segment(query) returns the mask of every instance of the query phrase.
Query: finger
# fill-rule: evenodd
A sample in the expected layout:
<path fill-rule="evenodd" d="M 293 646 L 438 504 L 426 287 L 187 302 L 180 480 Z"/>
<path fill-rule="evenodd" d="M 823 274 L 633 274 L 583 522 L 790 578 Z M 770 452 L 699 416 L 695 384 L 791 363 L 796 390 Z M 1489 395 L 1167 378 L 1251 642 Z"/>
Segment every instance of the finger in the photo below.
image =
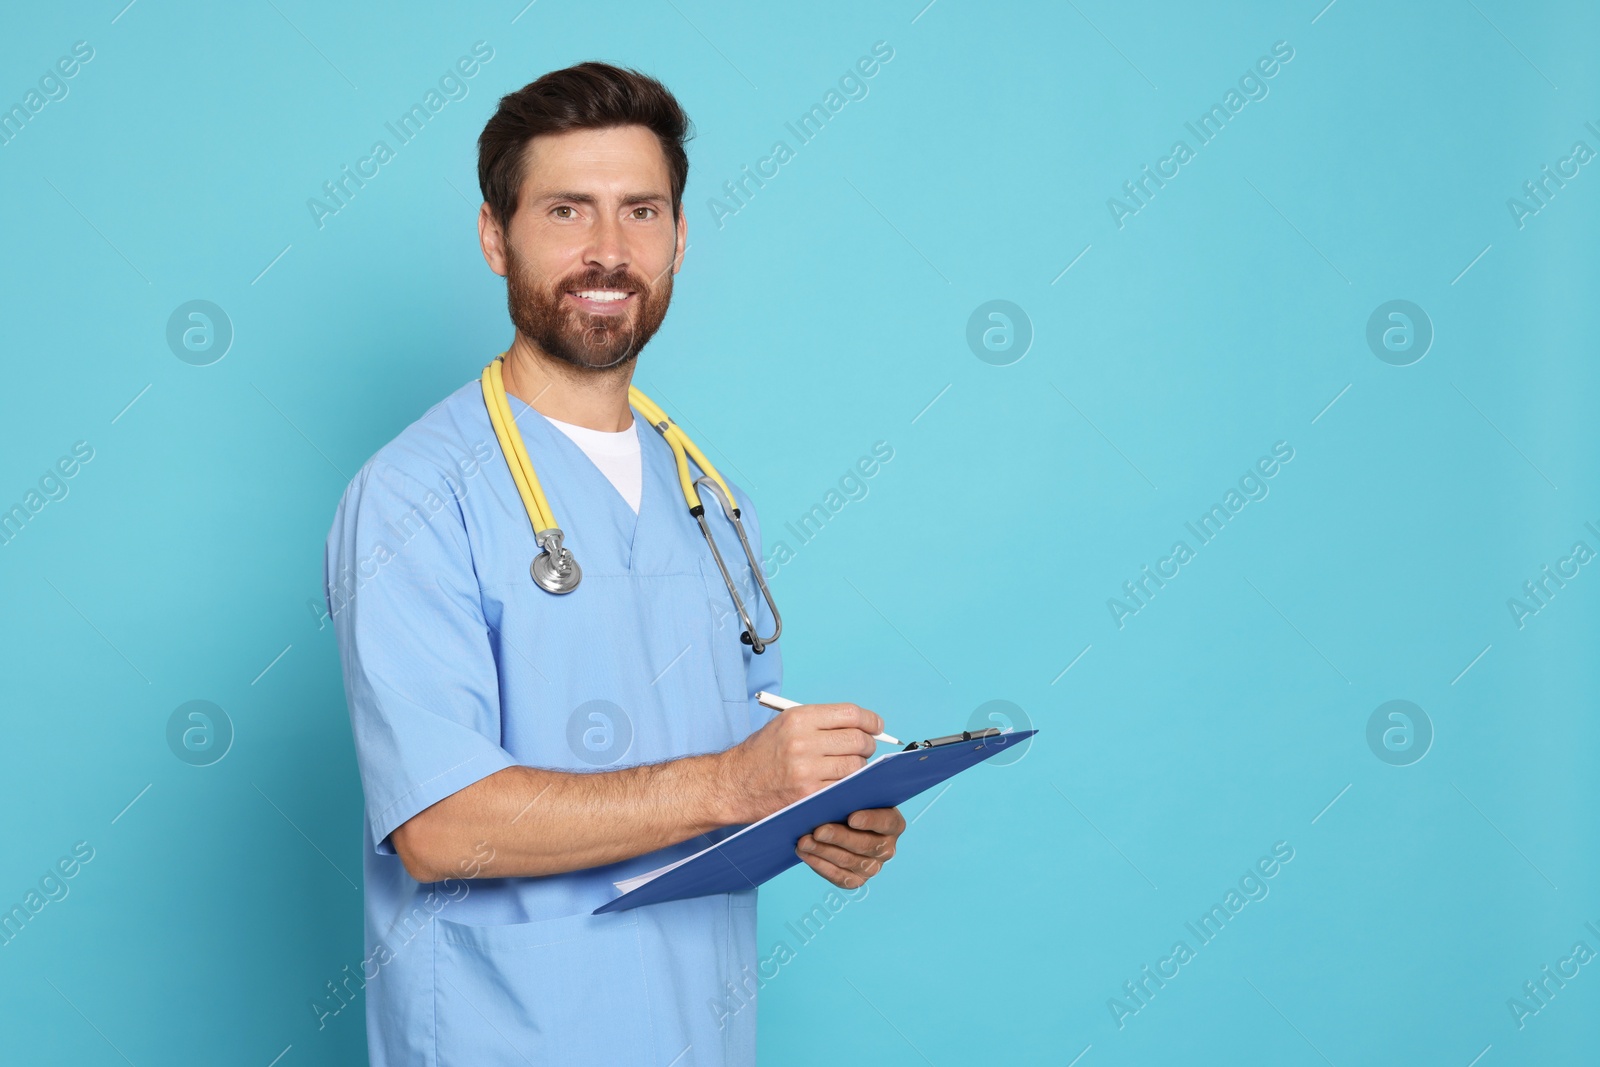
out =
<path fill-rule="evenodd" d="M 832 755 L 852 755 L 870 757 L 876 753 L 876 742 L 869 733 L 856 729 L 841 728 L 822 731 L 818 735 L 825 754 Z"/>
<path fill-rule="evenodd" d="M 842 888 L 855 889 L 865 882 L 865 876 L 847 871 L 828 861 L 812 855 L 802 855 L 803 861 L 820 875 L 832 883 Z"/>
<path fill-rule="evenodd" d="M 862 730 L 869 734 L 883 733 L 883 723 L 878 714 L 850 703 L 810 705 L 819 709 L 820 726 L 824 729 L 846 729 L 853 728 Z"/>
<path fill-rule="evenodd" d="M 882 869 L 885 861 L 860 854 L 838 846 L 816 842 L 808 838 L 803 838 L 797 847 L 802 858 L 812 857 L 824 860 L 838 868 L 865 877 L 870 877 Z"/>
<path fill-rule="evenodd" d="M 847 821 L 850 827 L 882 834 L 897 835 L 906 829 L 906 820 L 896 807 L 875 809 L 864 809 L 851 814 Z"/>
<path fill-rule="evenodd" d="M 866 759 L 859 755 L 839 755 L 823 757 L 819 761 L 820 781 L 835 781 L 846 777 L 866 765 Z"/>
<path fill-rule="evenodd" d="M 830 823 L 817 827 L 810 836 L 818 842 L 836 846 L 863 857 L 885 859 L 893 856 L 896 840 L 894 836 L 867 831 L 854 830 L 837 823 Z"/>

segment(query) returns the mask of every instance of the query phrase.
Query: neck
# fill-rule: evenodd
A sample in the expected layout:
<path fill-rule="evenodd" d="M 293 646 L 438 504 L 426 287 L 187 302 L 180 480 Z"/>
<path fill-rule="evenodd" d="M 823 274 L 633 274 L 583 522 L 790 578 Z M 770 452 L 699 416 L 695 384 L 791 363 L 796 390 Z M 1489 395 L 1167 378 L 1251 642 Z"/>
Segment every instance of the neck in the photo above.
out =
<path fill-rule="evenodd" d="M 627 429 L 634 420 L 627 396 L 634 363 L 599 371 L 587 371 L 550 357 L 518 331 L 503 361 L 502 375 L 506 391 L 551 419 L 600 431 L 617 432 Z"/>

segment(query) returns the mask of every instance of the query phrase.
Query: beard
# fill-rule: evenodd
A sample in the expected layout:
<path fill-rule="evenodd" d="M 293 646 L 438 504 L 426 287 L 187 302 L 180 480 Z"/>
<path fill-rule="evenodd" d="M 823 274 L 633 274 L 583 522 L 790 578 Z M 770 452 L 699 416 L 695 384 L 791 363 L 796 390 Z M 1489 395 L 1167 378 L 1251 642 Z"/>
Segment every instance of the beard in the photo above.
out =
<path fill-rule="evenodd" d="M 602 371 L 621 367 L 633 361 L 659 328 L 670 305 L 673 277 L 669 269 L 655 286 L 649 285 L 627 269 L 608 275 L 597 270 L 584 271 L 544 286 L 507 246 L 507 298 L 510 318 L 519 332 L 546 354 L 581 371 Z M 565 293 L 590 289 L 614 289 L 632 292 L 631 307 L 623 314 L 595 314 L 565 301 Z"/>

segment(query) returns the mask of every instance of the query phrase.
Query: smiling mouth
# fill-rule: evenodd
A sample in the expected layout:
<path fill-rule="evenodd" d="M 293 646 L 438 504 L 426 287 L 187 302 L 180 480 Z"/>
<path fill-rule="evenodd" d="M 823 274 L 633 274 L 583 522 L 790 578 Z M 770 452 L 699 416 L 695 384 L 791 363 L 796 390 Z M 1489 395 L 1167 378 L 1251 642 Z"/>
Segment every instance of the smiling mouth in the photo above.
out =
<path fill-rule="evenodd" d="M 619 313 L 629 305 L 635 294 L 630 290 L 596 288 L 580 290 L 568 291 L 566 295 L 574 300 L 586 310 L 601 314 Z"/>

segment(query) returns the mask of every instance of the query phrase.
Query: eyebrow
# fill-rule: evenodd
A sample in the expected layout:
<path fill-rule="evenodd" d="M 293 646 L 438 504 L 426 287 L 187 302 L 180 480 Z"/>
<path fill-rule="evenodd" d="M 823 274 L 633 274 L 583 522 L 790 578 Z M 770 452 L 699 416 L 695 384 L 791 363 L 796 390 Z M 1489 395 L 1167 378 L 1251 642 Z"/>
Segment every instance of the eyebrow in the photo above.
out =
<path fill-rule="evenodd" d="M 541 204 L 562 201 L 567 201 L 592 205 L 598 203 L 598 199 L 592 194 L 574 191 L 559 191 L 536 198 L 536 202 Z M 624 203 L 647 203 L 666 204 L 667 198 L 664 194 L 639 192 L 625 195 L 622 199 Z"/>

